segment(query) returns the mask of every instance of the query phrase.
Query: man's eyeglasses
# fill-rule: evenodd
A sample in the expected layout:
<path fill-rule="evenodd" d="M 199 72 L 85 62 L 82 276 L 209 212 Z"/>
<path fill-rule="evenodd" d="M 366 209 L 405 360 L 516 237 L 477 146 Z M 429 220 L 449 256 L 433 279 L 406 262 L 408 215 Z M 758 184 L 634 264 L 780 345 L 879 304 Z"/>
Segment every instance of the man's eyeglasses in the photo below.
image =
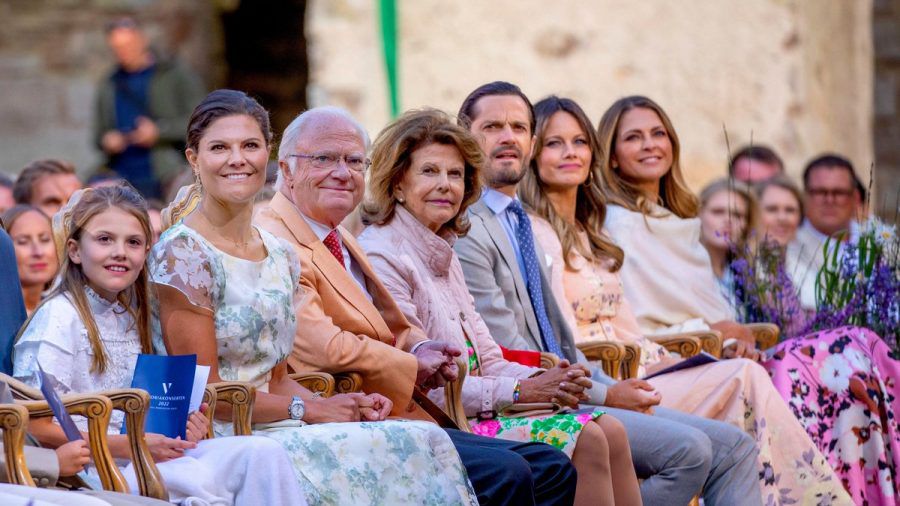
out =
<path fill-rule="evenodd" d="M 853 189 L 829 189 L 811 188 L 806 191 L 810 197 L 819 200 L 825 200 L 844 201 L 853 195 Z"/>
<path fill-rule="evenodd" d="M 310 154 L 292 154 L 287 156 L 291 157 L 295 157 L 309 160 L 313 167 L 318 169 L 329 170 L 336 168 L 342 160 L 351 171 L 360 173 L 365 171 L 371 165 L 371 161 L 363 156 L 357 155 L 344 155 L 336 153 L 326 152 L 319 152 Z"/>

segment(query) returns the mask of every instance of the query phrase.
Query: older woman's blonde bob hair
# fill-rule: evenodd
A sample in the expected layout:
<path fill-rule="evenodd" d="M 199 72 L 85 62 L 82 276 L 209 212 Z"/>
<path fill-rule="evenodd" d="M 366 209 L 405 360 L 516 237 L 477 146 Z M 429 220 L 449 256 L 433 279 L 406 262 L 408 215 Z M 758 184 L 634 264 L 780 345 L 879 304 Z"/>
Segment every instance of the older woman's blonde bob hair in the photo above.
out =
<path fill-rule="evenodd" d="M 671 120 L 657 103 L 645 96 L 630 96 L 617 100 L 603 115 L 598 126 L 598 134 L 602 156 L 600 186 L 609 204 L 616 204 L 629 210 L 647 215 L 653 214 L 653 204 L 659 204 L 680 218 L 691 218 L 697 216 L 699 209 L 698 199 L 690 190 L 685 182 L 680 164 L 680 143 Z M 673 161 L 670 170 L 660 179 L 658 201 L 654 202 L 650 201 L 637 186 L 622 175 L 617 164 L 613 162 L 616 146 L 618 130 L 622 115 L 635 108 L 642 108 L 654 111 L 659 117 L 666 131 L 672 146 Z"/>
<path fill-rule="evenodd" d="M 383 130 L 375 140 L 371 157 L 372 161 L 368 182 L 366 199 L 362 206 L 361 214 L 363 223 L 381 225 L 388 223 L 393 217 L 396 204 L 395 189 L 411 165 L 412 154 L 418 149 L 431 144 L 439 144 L 453 146 L 458 150 L 465 164 L 464 182 L 465 188 L 459 211 L 456 216 L 441 227 L 439 233 L 449 231 L 461 236 L 467 232 L 470 226 L 465 212 L 480 196 L 480 175 L 484 162 L 484 156 L 480 146 L 472 134 L 459 125 L 448 115 L 438 110 L 426 108 L 407 112 Z"/>

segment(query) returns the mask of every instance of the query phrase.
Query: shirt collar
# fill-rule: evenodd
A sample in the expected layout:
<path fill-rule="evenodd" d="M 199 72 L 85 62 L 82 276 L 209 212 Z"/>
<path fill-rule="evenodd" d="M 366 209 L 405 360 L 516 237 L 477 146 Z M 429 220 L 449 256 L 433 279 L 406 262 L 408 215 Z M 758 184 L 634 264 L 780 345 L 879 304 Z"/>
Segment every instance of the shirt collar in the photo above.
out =
<path fill-rule="evenodd" d="M 499 214 L 505 211 L 512 202 L 518 198 L 509 197 L 509 196 L 492 188 L 485 187 L 482 194 L 481 198 L 485 205 L 495 214 Z"/>
<path fill-rule="evenodd" d="M 84 291 L 93 314 L 98 315 L 110 310 L 114 310 L 117 312 L 123 312 L 124 308 L 118 301 L 112 302 L 109 301 L 100 295 L 87 285 L 84 285 Z"/>
<path fill-rule="evenodd" d="M 313 231 L 320 241 L 323 241 L 334 228 L 331 228 L 317 221 L 310 218 L 298 210 L 298 212 L 300 215 L 307 223 Z"/>

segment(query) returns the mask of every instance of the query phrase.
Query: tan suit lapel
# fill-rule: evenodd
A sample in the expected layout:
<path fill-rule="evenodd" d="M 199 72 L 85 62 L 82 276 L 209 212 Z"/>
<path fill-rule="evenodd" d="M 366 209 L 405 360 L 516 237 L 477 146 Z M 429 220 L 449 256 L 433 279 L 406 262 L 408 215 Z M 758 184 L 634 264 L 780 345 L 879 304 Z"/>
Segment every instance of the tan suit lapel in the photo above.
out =
<path fill-rule="evenodd" d="M 391 343 L 395 340 L 392 335 L 384 325 L 383 320 L 375 308 L 352 278 L 351 274 L 342 266 L 317 236 L 293 204 L 282 193 L 277 193 L 269 205 L 281 218 L 290 232 L 300 245 L 312 251 L 310 257 L 313 264 L 322 272 L 323 276 L 332 287 L 367 320 L 381 341 Z M 360 258 L 361 250 L 350 233 L 343 228 L 339 227 L 342 238 L 349 251 L 356 259 Z M 374 274 L 366 262 L 357 261 L 365 275 L 371 278 Z"/>

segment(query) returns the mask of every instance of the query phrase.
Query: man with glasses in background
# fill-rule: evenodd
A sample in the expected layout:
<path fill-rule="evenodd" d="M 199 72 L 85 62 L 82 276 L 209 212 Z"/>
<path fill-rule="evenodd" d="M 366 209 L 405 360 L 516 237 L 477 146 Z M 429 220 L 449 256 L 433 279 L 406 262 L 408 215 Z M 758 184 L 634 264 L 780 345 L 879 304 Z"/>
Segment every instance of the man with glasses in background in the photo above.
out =
<path fill-rule="evenodd" d="M 825 262 L 824 245 L 829 238 L 843 242 L 855 241 L 859 233 L 859 224 L 855 219 L 863 197 L 858 188 L 860 184 L 852 164 L 847 158 L 836 154 L 825 154 L 815 158 L 807 164 L 803 174 L 805 220 L 798 230 L 795 241 L 805 256 L 811 259 L 808 265 L 799 266 L 811 274 L 811 279 L 815 279 L 817 273 Z M 804 283 L 800 291 L 815 289 L 814 283 L 809 285 Z"/>

